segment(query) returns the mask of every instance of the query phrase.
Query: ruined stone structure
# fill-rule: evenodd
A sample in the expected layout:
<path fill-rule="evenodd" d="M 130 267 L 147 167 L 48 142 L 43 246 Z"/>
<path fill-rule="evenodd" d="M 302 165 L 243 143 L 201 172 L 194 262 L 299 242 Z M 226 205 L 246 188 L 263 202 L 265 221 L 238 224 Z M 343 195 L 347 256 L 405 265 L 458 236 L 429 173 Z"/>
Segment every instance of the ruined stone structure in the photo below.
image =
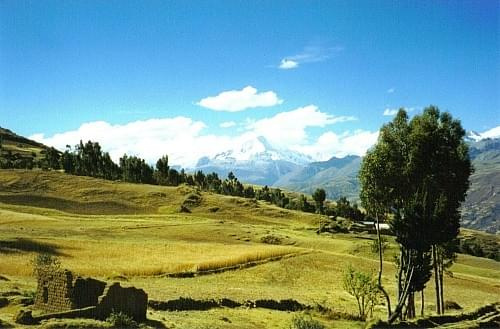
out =
<path fill-rule="evenodd" d="M 85 312 L 81 313 L 93 318 L 100 319 L 105 319 L 113 312 L 122 312 L 130 316 L 137 321 L 142 321 L 146 319 L 147 303 L 148 296 L 143 290 L 132 287 L 126 288 L 122 287 L 117 282 L 110 284 L 95 279 L 78 277 L 74 278 L 72 272 L 65 270 L 54 271 L 48 270 L 40 270 L 38 273 L 38 282 L 37 291 L 35 299 L 35 307 L 49 313 L 53 313 L 68 312 L 68 314 L 79 314 L 72 311 L 85 308 Z"/>

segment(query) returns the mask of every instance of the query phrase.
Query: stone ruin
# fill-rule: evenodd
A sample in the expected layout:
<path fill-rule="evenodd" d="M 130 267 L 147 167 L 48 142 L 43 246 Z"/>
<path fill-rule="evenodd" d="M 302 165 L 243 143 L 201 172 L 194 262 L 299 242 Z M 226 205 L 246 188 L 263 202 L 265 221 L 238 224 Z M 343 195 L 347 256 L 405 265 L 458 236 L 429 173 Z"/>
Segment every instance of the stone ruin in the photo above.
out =
<path fill-rule="evenodd" d="M 72 272 L 68 270 L 59 270 L 55 271 L 48 269 L 38 271 L 38 281 L 34 307 L 50 314 L 43 315 L 35 318 L 35 320 L 39 320 L 54 317 L 64 318 L 65 317 L 84 317 L 104 320 L 113 312 L 121 312 L 128 315 L 138 322 L 146 320 L 146 316 L 148 297 L 144 290 L 131 287 L 121 287 L 119 282 L 111 283 L 111 284 L 91 278 L 74 277 Z"/>

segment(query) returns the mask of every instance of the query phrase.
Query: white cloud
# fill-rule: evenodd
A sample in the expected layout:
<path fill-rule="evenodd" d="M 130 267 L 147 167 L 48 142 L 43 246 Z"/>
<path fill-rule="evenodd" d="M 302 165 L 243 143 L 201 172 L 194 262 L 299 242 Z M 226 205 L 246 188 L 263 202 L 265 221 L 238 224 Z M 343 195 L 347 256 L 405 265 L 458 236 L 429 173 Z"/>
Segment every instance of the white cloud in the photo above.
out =
<path fill-rule="evenodd" d="M 219 126 L 219 127 L 224 128 L 228 128 L 236 126 L 236 122 L 232 121 L 225 121 L 227 122 L 222 122 Z"/>
<path fill-rule="evenodd" d="M 291 56 L 288 56 L 282 59 L 278 68 L 283 69 L 290 69 L 297 68 L 301 64 L 306 63 L 321 62 L 330 59 L 334 54 L 343 50 L 343 47 L 333 47 L 313 46 L 309 46 L 304 48 L 302 52 Z"/>
<path fill-rule="evenodd" d="M 384 116 L 393 116 L 397 114 L 400 108 L 402 108 L 408 113 L 416 111 L 419 111 L 423 108 L 420 106 L 412 106 L 414 107 L 409 107 L 391 108 L 386 108 L 383 113 Z"/>
<path fill-rule="evenodd" d="M 496 138 L 500 137 L 500 126 L 498 126 L 496 127 L 491 129 L 484 132 L 480 134 L 481 138 L 481 139 L 490 138 Z"/>
<path fill-rule="evenodd" d="M 389 93 L 390 94 L 395 92 L 395 88 L 391 87 L 393 88 L 389 88 L 387 91 L 387 93 Z"/>
<path fill-rule="evenodd" d="M 356 155 L 363 156 L 369 148 L 375 144 L 377 140 L 379 132 L 373 132 L 361 130 L 357 130 L 353 132 L 346 132 L 340 135 L 330 131 L 322 134 L 314 143 L 307 145 L 295 147 L 294 150 L 301 152 L 314 158 L 323 161 L 330 159 L 332 156 L 341 157 L 349 155 Z"/>
<path fill-rule="evenodd" d="M 228 141 L 223 138 L 209 135 L 201 135 L 201 131 L 207 126 L 203 122 L 184 117 L 176 117 L 172 118 L 154 119 L 132 122 L 122 125 L 112 125 L 103 121 L 99 121 L 82 124 L 78 129 L 46 137 L 42 134 L 36 134 L 30 137 L 42 143 L 64 150 L 66 145 L 75 146 L 81 139 L 85 142 L 90 140 L 99 142 L 105 151 L 109 152 L 113 160 L 117 161 L 125 153 L 142 157 L 150 163 L 154 162 L 163 155 L 168 154 L 171 163 L 185 166 L 194 163 L 204 154 L 211 155 L 219 151 L 219 146 L 228 145 Z"/>
<path fill-rule="evenodd" d="M 366 149 L 372 138 L 358 131 L 352 134 L 336 135 L 330 132 L 324 134 L 316 141 L 309 141 L 307 129 L 313 127 L 325 127 L 340 122 L 355 120 L 355 118 L 347 116 L 336 116 L 320 111 L 314 104 L 290 111 L 279 113 L 271 117 L 258 120 L 247 120 L 242 132 L 238 136 L 217 135 L 206 133 L 207 126 L 204 122 L 181 116 L 170 118 L 159 118 L 114 125 L 103 121 L 84 123 L 77 129 L 49 136 L 42 134 L 33 134 L 30 138 L 63 151 L 67 145 L 75 146 L 81 140 L 85 142 L 89 140 L 99 142 L 104 151 L 109 152 L 113 160 L 117 162 L 123 154 L 136 155 L 153 164 L 163 155 L 168 154 L 170 164 L 190 168 L 194 167 L 198 160 L 204 156 L 213 157 L 217 154 L 232 149 L 236 149 L 249 139 L 264 136 L 273 146 L 300 151 L 319 159 L 329 158 L 334 155 L 351 154 L 360 154 Z M 339 145 L 330 144 L 332 136 L 338 136 Z M 225 126 L 232 126 L 234 122 L 224 122 Z"/>
<path fill-rule="evenodd" d="M 252 131 L 267 138 L 272 144 L 280 146 L 287 146 L 305 143 L 307 139 L 306 128 L 311 127 L 324 127 L 335 123 L 356 120 L 356 118 L 348 116 L 335 116 L 319 111 L 315 105 L 310 105 L 290 111 L 279 113 L 272 117 L 247 123 L 247 129 Z"/>
<path fill-rule="evenodd" d="M 281 69 L 290 69 L 297 68 L 299 64 L 298 62 L 292 60 L 286 59 L 282 59 L 280 64 L 279 67 Z"/>
<path fill-rule="evenodd" d="M 222 92 L 216 96 L 212 96 L 201 99 L 197 104 L 203 107 L 211 109 L 215 111 L 220 111 L 235 112 L 242 111 L 249 108 L 264 107 L 269 107 L 282 104 L 283 100 L 279 99 L 275 92 L 271 91 L 262 92 L 258 93 L 256 87 L 248 86 L 240 90 L 231 90 Z"/>
<path fill-rule="evenodd" d="M 395 109 L 387 108 L 386 108 L 383 113 L 384 116 L 391 116 L 396 115 L 399 110 L 400 109 L 394 108 Z"/>

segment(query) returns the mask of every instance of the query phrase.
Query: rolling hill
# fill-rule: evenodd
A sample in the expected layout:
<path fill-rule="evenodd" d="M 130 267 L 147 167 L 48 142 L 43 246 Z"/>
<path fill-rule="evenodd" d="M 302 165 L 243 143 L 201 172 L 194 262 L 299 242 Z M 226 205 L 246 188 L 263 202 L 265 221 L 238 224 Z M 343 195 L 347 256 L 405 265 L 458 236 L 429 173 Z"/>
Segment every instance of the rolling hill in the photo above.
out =
<path fill-rule="evenodd" d="M 244 183 L 273 186 L 300 193 L 312 194 L 316 188 L 323 188 L 327 193 L 327 198 L 334 200 L 344 196 L 353 201 L 359 201 L 359 183 L 357 177 L 362 158 L 358 156 L 349 156 L 342 158 L 333 157 L 326 161 L 310 162 L 310 158 L 297 152 L 275 148 L 263 137 L 257 137 L 247 140 L 240 148 L 236 148 L 220 154 L 211 159 L 206 157 L 199 159 L 197 166 L 192 170 L 201 170 L 206 173 L 215 172 L 224 178 L 231 171 Z M 500 232 L 500 195 L 498 189 L 500 185 L 500 138 L 483 138 L 477 135 L 469 134 L 467 138 L 470 146 L 470 154 L 475 170 L 471 178 L 471 185 L 462 209 L 464 227 L 482 230 L 492 233 Z M 0 152 L 0 164 L 8 156 L 15 161 L 36 163 L 44 159 L 48 147 L 44 145 L 18 135 L 5 128 L 0 128 L 0 137 L 2 141 L 2 148 Z"/>
<path fill-rule="evenodd" d="M 45 159 L 46 150 L 50 148 L 43 144 L 37 142 L 16 134 L 8 129 L 0 127 L 0 168 L 11 166 L 6 162 L 10 162 L 14 166 L 30 167 L 35 163 Z"/>
<path fill-rule="evenodd" d="M 183 300 L 193 300 L 200 303 L 209 300 L 233 301 L 245 306 L 232 308 L 217 308 L 200 312 L 189 308 L 172 311 L 148 308 L 149 326 L 160 328 L 290 328 L 290 323 L 300 312 L 263 308 L 259 305 L 285 300 L 312 306 L 310 316 L 331 328 L 363 328 L 366 324 L 353 316 L 357 311 L 356 300 L 342 289 L 343 270 L 349 266 L 368 272 L 376 272 L 379 257 L 370 250 L 374 236 L 366 233 L 315 234 L 319 215 L 281 209 L 265 202 L 204 192 L 188 186 L 171 187 L 137 184 L 68 175 L 57 171 L 25 170 L 0 170 L 0 294 L 7 297 L 9 305 L 0 308 L 0 323 L 14 328 L 13 317 L 23 306 L 18 301 L 33 295 L 37 280 L 31 274 L 30 261 L 37 252 L 45 252 L 58 257 L 64 267 L 77 273 L 144 289 L 156 304 Z M 473 311 L 480 306 L 497 301 L 499 272 L 497 261 L 460 254 L 452 268 L 453 277 L 446 276 L 446 298 L 459 304 L 464 311 L 447 310 L 447 316 Z M 383 281 L 393 299 L 397 297 L 393 259 L 397 252 L 397 246 L 392 237 L 388 237 L 388 246 L 385 252 Z M 106 323 L 96 321 L 87 323 L 80 319 L 48 320 L 43 328 L 82 327 L 109 328 Z M 432 279 L 425 291 L 426 314 L 432 314 L 434 307 Z M 384 318 L 386 307 L 379 304 L 374 310 L 374 317 Z M 189 199 L 190 213 L 182 212 L 179 207 Z M 480 325 L 468 322 L 468 327 Z"/>

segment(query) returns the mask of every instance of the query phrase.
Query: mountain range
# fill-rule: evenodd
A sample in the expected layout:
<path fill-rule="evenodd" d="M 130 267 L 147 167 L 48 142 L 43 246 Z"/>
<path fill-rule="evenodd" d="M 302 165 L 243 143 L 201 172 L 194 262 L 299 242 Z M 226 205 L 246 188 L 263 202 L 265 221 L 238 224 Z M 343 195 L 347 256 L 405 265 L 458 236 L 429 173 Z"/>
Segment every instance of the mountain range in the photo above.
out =
<path fill-rule="evenodd" d="M 218 154 L 212 158 L 202 157 L 194 168 L 188 171 L 201 170 L 207 173 L 216 172 L 222 177 L 226 177 L 231 170 L 241 182 L 272 186 L 311 195 L 316 188 L 324 188 L 328 199 L 335 200 L 343 196 L 353 201 L 359 201 L 359 183 L 357 177 L 362 158 L 358 156 L 352 155 L 341 158 L 333 157 L 326 161 L 314 161 L 308 156 L 294 151 L 277 148 L 271 145 L 263 136 L 248 139 L 238 147 Z M 464 227 L 482 230 L 492 233 L 500 233 L 500 195 L 499 191 L 500 181 L 500 136 L 484 136 L 473 132 L 469 132 L 466 139 L 470 147 L 469 153 L 475 170 L 470 179 L 471 183 L 467 196 L 462 208 L 462 223 Z M 0 135 L 3 145 L 0 159 L 3 152 L 11 152 L 23 157 L 34 157 L 34 161 L 43 158 L 47 146 L 33 141 L 0 127 Z"/>
<path fill-rule="evenodd" d="M 263 137 L 258 137 L 244 143 L 241 148 L 233 149 L 219 154 L 212 158 L 205 157 L 200 159 L 194 170 L 201 170 L 205 172 L 216 172 L 224 178 L 231 171 L 243 182 L 277 187 L 311 195 L 316 188 L 324 188 L 328 198 L 334 200 L 344 196 L 353 201 L 359 201 L 359 183 L 357 177 L 362 159 L 358 156 L 352 155 L 341 158 L 333 157 L 326 161 L 313 162 L 308 156 L 289 150 L 281 150 L 274 147 Z M 499 220 L 500 216 L 500 196 L 498 189 L 500 185 L 500 136 L 487 137 L 474 132 L 468 132 L 466 139 L 470 147 L 470 155 L 475 171 L 470 179 L 471 185 L 462 208 L 463 218 L 463 225 L 470 228 L 479 229 L 494 233 L 500 232 Z"/>

